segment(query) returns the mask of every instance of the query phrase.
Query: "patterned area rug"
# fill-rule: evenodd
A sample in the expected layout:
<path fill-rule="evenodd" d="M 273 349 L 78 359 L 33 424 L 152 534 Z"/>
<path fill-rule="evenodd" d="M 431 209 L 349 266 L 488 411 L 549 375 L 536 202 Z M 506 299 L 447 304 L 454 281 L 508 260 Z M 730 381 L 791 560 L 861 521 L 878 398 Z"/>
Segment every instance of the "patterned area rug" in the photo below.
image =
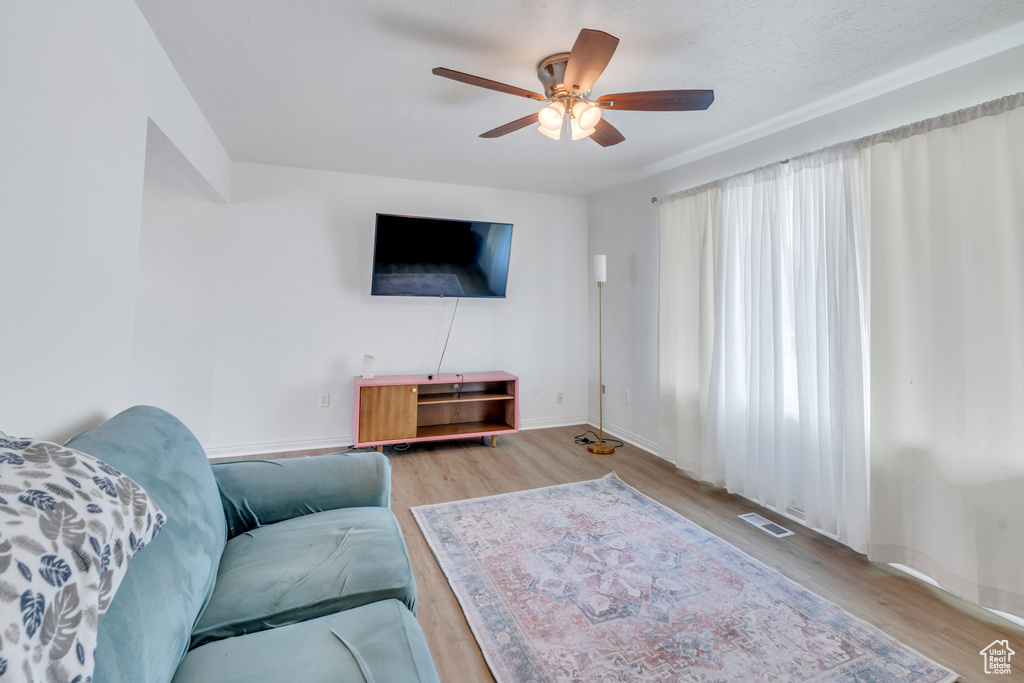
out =
<path fill-rule="evenodd" d="M 851 616 L 622 482 L 612 473 L 603 479 L 411 509 L 458 599 L 496 679 L 502 683 L 526 681 L 628 681 L 773 682 L 944 683 L 957 680 L 957 676 Z"/>

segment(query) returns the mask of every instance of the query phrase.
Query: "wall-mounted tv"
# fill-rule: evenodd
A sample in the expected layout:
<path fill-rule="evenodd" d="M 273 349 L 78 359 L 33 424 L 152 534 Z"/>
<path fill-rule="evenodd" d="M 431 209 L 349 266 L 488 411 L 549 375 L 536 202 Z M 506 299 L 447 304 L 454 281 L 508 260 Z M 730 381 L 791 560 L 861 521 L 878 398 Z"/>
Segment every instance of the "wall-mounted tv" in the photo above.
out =
<path fill-rule="evenodd" d="M 377 213 L 371 294 L 387 296 L 475 297 L 505 298 L 513 224 L 394 215 Z"/>

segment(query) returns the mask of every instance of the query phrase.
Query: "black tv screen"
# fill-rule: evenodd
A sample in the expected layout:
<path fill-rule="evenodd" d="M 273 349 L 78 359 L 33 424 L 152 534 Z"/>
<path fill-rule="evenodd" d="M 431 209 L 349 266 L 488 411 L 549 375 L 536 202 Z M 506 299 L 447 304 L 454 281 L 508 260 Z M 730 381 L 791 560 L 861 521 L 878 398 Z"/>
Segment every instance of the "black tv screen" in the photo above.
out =
<path fill-rule="evenodd" d="M 391 296 L 478 297 L 505 297 L 512 232 L 512 224 L 393 215 L 377 213 L 371 295 Z"/>

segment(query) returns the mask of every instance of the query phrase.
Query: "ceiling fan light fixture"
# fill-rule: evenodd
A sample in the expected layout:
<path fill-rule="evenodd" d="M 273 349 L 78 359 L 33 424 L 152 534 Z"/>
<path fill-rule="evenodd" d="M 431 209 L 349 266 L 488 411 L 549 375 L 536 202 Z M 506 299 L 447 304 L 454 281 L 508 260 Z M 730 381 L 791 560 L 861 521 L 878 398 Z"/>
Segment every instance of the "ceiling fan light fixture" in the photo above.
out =
<path fill-rule="evenodd" d="M 596 131 L 593 127 L 589 129 L 585 129 L 580 126 L 576 118 L 572 118 L 570 124 L 571 126 L 572 140 L 579 140 L 592 135 Z"/>
<path fill-rule="evenodd" d="M 602 117 L 601 109 L 583 100 L 578 100 L 572 107 L 573 120 L 578 123 L 579 127 L 583 130 L 593 130 Z"/>
<path fill-rule="evenodd" d="M 538 118 L 541 126 L 548 131 L 559 131 L 562 126 L 566 109 L 562 103 L 557 101 L 539 111 Z"/>
<path fill-rule="evenodd" d="M 570 51 L 551 55 L 537 65 L 537 76 L 543 87 L 543 94 L 478 76 L 441 67 L 431 70 L 435 75 L 473 86 L 529 99 L 546 105 L 542 109 L 481 134 L 481 138 L 497 138 L 529 126 L 536 122 L 540 124 L 538 128 L 546 137 L 559 140 L 563 131 L 575 140 L 589 137 L 602 147 L 608 147 L 622 143 L 626 139 L 613 125 L 603 119 L 603 110 L 660 111 L 704 111 L 714 102 L 714 92 L 710 90 L 662 90 L 629 92 L 603 95 L 592 100 L 590 94 L 595 83 L 607 66 L 619 42 L 618 38 L 602 31 L 583 28 Z"/>
<path fill-rule="evenodd" d="M 544 135 L 554 140 L 559 140 L 561 133 L 561 126 L 553 130 L 547 128 L 542 124 L 538 126 L 538 130 Z"/>

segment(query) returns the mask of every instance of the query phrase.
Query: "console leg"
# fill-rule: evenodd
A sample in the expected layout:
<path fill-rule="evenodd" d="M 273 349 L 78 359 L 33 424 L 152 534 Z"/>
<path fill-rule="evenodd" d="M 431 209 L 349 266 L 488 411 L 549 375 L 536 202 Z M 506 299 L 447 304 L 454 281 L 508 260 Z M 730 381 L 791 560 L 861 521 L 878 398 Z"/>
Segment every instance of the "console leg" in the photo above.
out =
<path fill-rule="evenodd" d="M 382 453 L 383 451 L 383 445 L 379 445 L 375 448 L 377 448 L 377 451 Z"/>
<path fill-rule="evenodd" d="M 496 439 L 497 439 L 496 435 L 492 435 L 491 438 L 492 444 L 492 448 L 496 448 Z"/>

